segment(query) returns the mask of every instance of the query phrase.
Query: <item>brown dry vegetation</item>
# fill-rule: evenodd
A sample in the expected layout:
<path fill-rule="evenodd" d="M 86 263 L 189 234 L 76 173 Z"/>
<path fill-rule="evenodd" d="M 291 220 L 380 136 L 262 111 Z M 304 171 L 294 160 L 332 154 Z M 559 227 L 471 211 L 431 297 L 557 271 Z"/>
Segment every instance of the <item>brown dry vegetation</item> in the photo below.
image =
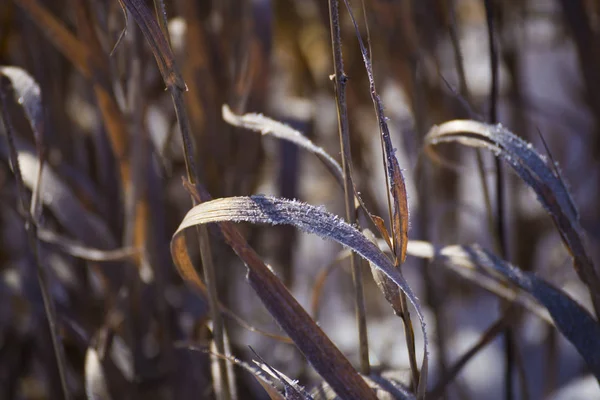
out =
<path fill-rule="evenodd" d="M 600 7 L 595 1 L 571 0 L 362 0 L 153 0 L 4 0 L 0 2 L 0 279 L 0 399 L 378 399 L 557 399 L 598 397 L 600 373 L 600 279 L 595 265 L 600 259 Z"/>

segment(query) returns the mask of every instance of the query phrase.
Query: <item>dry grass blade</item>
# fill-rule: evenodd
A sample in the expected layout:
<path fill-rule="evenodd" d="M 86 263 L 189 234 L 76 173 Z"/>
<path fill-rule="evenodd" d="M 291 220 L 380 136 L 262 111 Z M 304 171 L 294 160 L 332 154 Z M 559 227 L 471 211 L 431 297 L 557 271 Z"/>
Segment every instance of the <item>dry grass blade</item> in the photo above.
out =
<path fill-rule="evenodd" d="M 259 132 L 263 135 L 269 135 L 279 139 L 288 141 L 295 144 L 300 147 L 305 149 L 314 154 L 323 162 L 337 180 L 339 184 L 343 186 L 343 172 L 342 168 L 337 161 L 326 152 L 323 148 L 316 145 L 309 139 L 300 132 L 287 125 L 267 117 L 261 114 L 250 113 L 242 115 L 235 114 L 227 105 L 222 105 L 222 117 L 228 123 L 235 126 L 245 128 L 254 131 Z"/>
<path fill-rule="evenodd" d="M 270 365 L 259 355 L 251 348 L 250 348 L 255 355 L 259 360 L 260 362 L 254 361 L 259 368 L 282 384 L 285 391 L 284 393 L 287 400 L 312 400 L 312 396 L 306 392 L 306 390 L 298 384 L 298 382 L 291 379 L 287 376 Z"/>
<path fill-rule="evenodd" d="M 140 28 L 154 55 L 164 82 L 171 94 L 183 143 L 187 176 L 188 180 L 195 185 L 199 184 L 196 166 L 190 125 L 182 93 L 188 89 L 177 67 L 169 41 L 166 37 L 168 33 L 164 7 L 161 7 L 161 27 L 157 22 L 146 4 L 139 0 L 121 0 L 121 4 L 126 6 Z M 220 314 L 217 290 L 217 281 L 208 232 L 205 227 L 200 226 L 196 228 L 198 243 L 202 262 L 206 293 L 210 311 L 210 316 L 213 323 L 213 338 L 217 351 L 222 354 L 226 354 L 225 341 L 225 328 Z M 228 386 L 234 380 L 228 378 L 229 370 L 226 362 L 222 359 L 218 359 L 218 373 L 213 374 L 213 380 L 218 398 L 228 400 L 234 397 L 235 388 Z M 192 204 L 195 199 L 192 195 Z M 196 282 L 197 286 L 202 282 Z"/>
<path fill-rule="evenodd" d="M 390 280 L 375 266 L 371 263 L 369 263 L 374 280 L 388 302 L 391 306 L 397 316 L 402 316 L 403 310 L 400 294 L 398 287 Z M 376 238 L 373 233 L 367 230 L 362 231 L 368 239 L 377 246 L 379 245 Z"/>
<path fill-rule="evenodd" d="M 372 66 L 372 61 L 366 47 L 363 42 L 361 34 L 348 1 L 344 0 L 353 24 L 368 78 L 371 97 L 377 118 L 381 137 L 386 175 L 386 182 L 388 189 L 388 206 L 390 202 L 390 192 L 393 200 L 393 215 L 390 207 L 390 216 L 392 220 L 392 241 L 396 267 L 400 267 L 405 260 L 408 241 L 408 225 L 409 219 L 408 202 L 405 181 L 393 148 L 382 101 L 377 93 Z M 409 311 L 403 293 L 398 293 L 398 299 L 394 290 L 384 290 L 385 298 L 401 306 L 401 314 L 404 324 L 412 375 L 417 389 L 418 397 L 422 398 L 425 394 L 427 382 L 428 357 L 425 351 L 420 373 L 417 365 L 415 352 L 414 333 Z M 385 282 L 386 278 L 378 274 L 374 274 L 380 278 L 380 288 L 393 287 L 391 283 Z"/>
<path fill-rule="evenodd" d="M 187 228 L 201 224 L 230 221 L 277 225 L 281 224 L 292 225 L 303 231 L 336 241 L 352 250 L 384 272 L 406 295 L 417 311 L 423 333 L 426 338 L 424 318 L 417 300 L 401 273 L 383 253 L 361 233 L 335 216 L 317 207 L 295 201 L 263 196 L 253 196 L 251 197 L 237 197 L 213 200 L 199 205 L 190 210 L 175 233 L 171 245 L 173 257 L 181 275 L 187 277 L 195 274 L 185 247 L 185 240 L 181 232 Z M 299 343 L 298 324 L 290 326 L 288 321 L 277 320 L 301 349 L 305 343 Z M 325 354 L 308 354 L 303 350 L 318 371 L 320 366 L 314 362 L 320 362 Z M 306 316 L 311 325 L 318 329 L 312 320 Z M 427 343 L 426 339 L 424 353 L 427 354 Z M 255 269 L 249 265 L 250 273 Z M 325 379 L 331 384 L 330 380 L 322 374 Z M 274 304 L 266 304 L 269 309 Z M 273 300 L 281 302 L 281 298 Z M 338 394 L 338 389 L 332 384 Z M 271 290 L 264 286 L 264 290 Z M 239 249 L 240 253 L 245 249 Z"/>
<path fill-rule="evenodd" d="M 192 351 L 197 351 L 212 355 L 219 358 L 226 360 L 250 373 L 263 388 L 271 400 L 284 400 L 286 399 L 279 391 L 276 386 L 275 382 L 273 382 L 269 376 L 262 368 L 256 367 L 238 359 L 235 357 L 216 353 L 206 348 L 180 342 L 175 344 L 175 348 L 181 348 Z"/>
<path fill-rule="evenodd" d="M 90 261 L 106 262 L 113 261 L 124 261 L 130 259 L 138 254 L 139 250 L 135 248 L 123 248 L 112 250 L 102 250 L 81 245 L 80 243 L 62 236 L 50 230 L 39 227 L 38 230 L 38 238 L 42 241 L 58 248 L 63 252 L 72 256 Z"/>
<path fill-rule="evenodd" d="M 346 221 L 351 224 L 356 224 L 356 208 L 354 198 L 354 185 L 348 108 L 346 98 L 346 89 L 348 78 L 345 72 L 342 51 L 341 27 L 339 11 L 339 0 L 328 0 L 330 33 L 334 72 L 331 79 L 334 83 L 338 125 L 338 130 L 342 159 L 343 183 L 346 217 Z M 370 374 L 370 367 L 368 337 L 363 281 L 360 262 L 357 255 L 351 254 L 350 263 L 354 288 L 355 312 L 357 324 L 359 353 L 360 357 L 361 372 L 366 375 Z"/>
<path fill-rule="evenodd" d="M 382 140 L 384 144 L 386 171 L 387 180 L 393 199 L 394 206 L 393 215 L 392 236 L 394 247 L 394 252 L 397 258 L 399 264 L 403 263 L 406 257 L 406 250 L 408 243 L 408 222 L 409 220 L 407 196 L 405 182 L 392 144 L 389 130 L 384 112 L 383 104 L 377 92 L 372 67 L 371 61 L 348 2 L 344 0 L 354 25 L 361 50 L 361 52 L 369 80 L 370 90 L 371 96 L 377 117 Z"/>
<path fill-rule="evenodd" d="M 328 153 L 321 147 L 315 144 L 303 134 L 287 125 L 267 117 L 261 114 L 251 113 L 240 115 L 234 114 L 228 105 L 222 105 L 222 117 L 229 124 L 259 132 L 263 135 L 269 135 L 281 140 L 290 142 L 308 151 L 318 157 L 325 165 L 334 177 L 340 186 L 344 187 L 344 181 L 343 170 L 339 163 Z M 364 203 L 359 193 L 353 187 L 355 200 L 362 209 L 386 241 L 391 250 L 393 247 L 388 232 L 383 219 L 378 216 L 371 213 Z"/>
<path fill-rule="evenodd" d="M 67 379 L 67 364 L 63 344 L 59 335 L 56 309 L 50 290 L 50 285 L 40 256 L 39 245 L 39 240 L 37 236 L 37 226 L 33 216 L 27 207 L 26 191 L 20 166 L 18 153 L 15 143 L 15 137 L 11 117 L 8 111 L 8 102 L 9 94 L 12 90 L 12 82 L 4 76 L 0 76 L 0 113 L 8 144 L 9 160 L 16 181 L 17 191 L 17 201 L 24 213 L 24 224 L 27 234 L 28 243 L 36 269 L 38 284 L 42 299 L 46 319 L 50 333 L 53 353 L 55 358 L 63 396 L 67 400 L 71 398 L 71 394 Z"/>
<path fill-rule="evenodd" d="M 89 400 L 111 400 L 111 397 L 101 361 L 98 352 L 93 347 L 89 347 L 86 353 L 84 370 L 85 378 L 85 387 L 86 395 Z"/>
<path fill-rule="evenodd" d="M 442 143 L 455 142 L 468 146 L 486 148 L 496 153 L 513 168 L 520 178 L 536 192 L 538 199 L 551 216 L 567 248 L 573 257 L 575 270 L 582 281 L 588 286 L 597 316 L 600 315 L 600 281 L 590 258 L 584 246 L 584 235 L 575 206 L 564 183 L 555 166 L 551 166 L 531 145 L 500 125 L 491 125 L 470 120 L 454 120 L 432 128 L 425 139 L 426 149 L 430 155 L 436 156 L 433 150 L 433 146 Z"/>
<path fill-rule="evenodd" d="M 116 248 L 116 242 L 105 223 L 98 215 L 86 209 L 71 189 L 54 170 L 46 166 L 43 170 L 43 177 L 40 191 L 42 204 L 49 208 L 65 229 L 72 235 L 82 241 L 85 245 L 106 248 Z M 28 189 L 33 190 L 37 181 L 37 172 L 39 168 L 39 159 L 30 148 L 18 140 L 14 140 L 24 184 Z M 0 153 L 8 159 L 8 150 L 4 140 L 0 140 Z"/>
<path fill-rule="evenodd" d="M 186 85 L 176 67 L 173 54 L 168 41 L 149 8 L 142 0 L 120 0 L 127 8 L 142 31 L 154 55 L 165 84 L 169 87 L 175 86 L 181 90 L 186 90 Z"/>
<path fill-rule="evenodd" d="M 14 92 L 14 96 L 16 100 L 23 108 L 30 123 L 36 142 L 40 142 L 43 135 L 43 111 L 41 97 L 41 92 L 38 84 L 27 72 L 20 68 L 11 66 L 4 66 L 0 68 L 0 74 L 4 76 L 10 80 Z"/>
<path fill-rule="evenodd" d="M 600 326 L 590 313 L 563 291 L 553 286 L 531 273 L 525 272 L 499 258 L 477 245 L 461 246 L 447 246 L 436 252 L 430 244 L 420 243 L 411 253 L 415 256 L 438 259 L 444 262 L 469 268 L 480 268 L 493 277 L 507 281 L 525 291 L 546 308 L 558 329 L 575 347 L 596 377 L 600 380 L 600 332 Z"/>

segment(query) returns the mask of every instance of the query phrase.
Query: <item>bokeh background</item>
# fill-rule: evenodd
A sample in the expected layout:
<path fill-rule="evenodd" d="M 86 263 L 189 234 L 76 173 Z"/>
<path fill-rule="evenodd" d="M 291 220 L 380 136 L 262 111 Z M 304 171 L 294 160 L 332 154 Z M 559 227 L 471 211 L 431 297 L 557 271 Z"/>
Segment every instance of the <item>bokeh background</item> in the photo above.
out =
<path fill-rule="evenodd" d="M 40 253 L 56 306 L 68 363 L 68 382 L 76 398 L 85 398 L 85 379 L 90 357 L 99 357 L 113 398 L 213 398 L 209 355 L 189 349 L 190 344 L 206 345 L 208 309 L 204 301 L 180 280 L 171 260 L 168 241 L 192 203 L 180 182 L 185 173 L 182 146 L 174 109 L 148 45 L 132 18 L 126 19 L 118 1 L 78 0 L 1 0 L 0 5 L 0 65 L 22 67 L 39 83 L 43 105 L 43 127 L 37 140 L 18 102 L 8 102 L 23 171 L 34 183 L 40 147 L 44 149 L 41 224 L 46 230 L 83 246 L 101 250 L 142 247 L 142 256 L 99 261 L 84 260 L 62 246 L 42 241 Z M 224 103 L 237 113 L 258 112 L 295 127 L 339 161 L 340 157 L 327 0 L 170 0 L 165 2 L 171 44 L 189 90 L 184 97 L 191 121 L 200 178 L 215 198 L 263 193 L 325 206 L 328 211 L 345 216 L 343 191 L 315 156 L 289 143 L 225 124 L 220 113 Z M 458 118 L 489 119 L 492 76 L 485 5 L 483 0 L 363 0 L 351 1 L 364 40 L 369 37 L 376 80 L 407 185 L 410 213 L 410 239 L 426 240 L 438 245 L 477 243 L 495 250 L 474 151 L 448 146 L 443 153 L 460 168 L 444 168 L 423 154 L 423 138 L 433 125 Z M 544 140 L 568 184 L 587 235 L 588 249 L 597 265 L 600 258 L 600 3 L 581 0 L 501 0 L 493 2 L 499 78 L 498 121 L 545 153 Z M 12 168 L 5 134 L 0 139 L 0 399 L 60 399 L 61 389 Z M 352 281 L 347 258 L 330 267 L 342 249 L 339 245 L 283 227 L 239 225 L 251 245 L 259 252 L 351 361 L 358 364 Z M 402 270 L 425 308 L 431 343 L 430 386 L 500 317 L 500 299 L 443 267 L 409 257 Z M 552 282 L 591 310 L 590 299 L 552 222 L 529 188 L 511 172 L 504 178 L 507 260 Z M 518 369 L 523 372 L 528 399 L 550 398 L 570 384 L 581 397 L 565 393 L 561 399 L 598 398 L 598 388 L 574 348 L 542 319 L 522 311 L 514 330 Z M 342 3 L 342 30 L 354 173 L 357 188 L 372 212 L 388 220 L 386 190 L 378 128 L 355 30 Z M 394 315 L 365 268 L 367 310 L 372 364 L 408 383 L 410 372 L 402 322 Z M 244 265 L 219 238 L 211 240 L 221 302 L 253 325 L 272 333 L 280 330 L 245 281 Z M 248 344 L 269 364 L 309 388 L 320 381 L 294 346 L 276 341 L 225 319 L 234 355 L 246 361 L 256 359 Z M 500 336 L 471 359 L 445 393 L 448 399 L 505 399 L 504 344 Z M 43 15 L 31 13 L 32 2 L 39 5 L 65 30 L 85 46 L 96 70 L 87 74 L 73 63 L 75 48 L 60 48 Z M 240 398 L 268 398 L 249 373 L 236 369 Z M 492 154 L 483 154 L 487 183 L 493 189 L 496 176 Z M 128 205 L 123 196 L 125 188 L 133 188 L 136 201 Z M 109 113 L 104 93 L 109 93 L 119 117 Z M 513 398 L 524 398 L 517 376 Z M 323 285 L 319 303 L 314 305 L 315 287 Z M 126 24 L 128 32 L 110 54 Z M 126 163 L 132 174 L 122 174 Z M 423 341 L 417 333 L 417 350 Z"/>

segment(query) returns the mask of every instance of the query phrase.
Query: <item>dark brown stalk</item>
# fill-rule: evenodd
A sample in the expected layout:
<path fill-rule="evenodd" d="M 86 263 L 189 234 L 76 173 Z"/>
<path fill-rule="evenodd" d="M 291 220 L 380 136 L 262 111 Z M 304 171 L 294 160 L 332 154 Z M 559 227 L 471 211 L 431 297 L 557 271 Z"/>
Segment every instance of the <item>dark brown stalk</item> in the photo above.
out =
<path fill-rule="evenodd" d="M 132 14 L 143 33 L 153 52 L 167 88 L 170 92 L 179 125 L 182 138 L 187 178 L 193 185 L 197 185 L 199 181 L 195 164 L 194 149 L 191 134 L 191 130 L 183 98 L 183 93 L 187 88 L 174 62 L 173 54 L 167 39 L 169 32 L 163 32 L 147 7 L 141 0 L 124 0 L 123 3 Z M 216 283 L 216 275 L 211 252 L 209 236 L 206 227 L 196 227 L 203 269 L 203 276 L 208 292 L 207 298 L 209 305 L 211 319 L 213 323 L 212 332 L 217 353 L 226 354 L 224 342 L 223 322 L 219 307 Z M 226 360 L 218 359 L 220 375 L 219 379 L 223 384 L 214 383 L 216 388 L 223 389 L 221 393 L 224 399 L 230 399 L 230 389 L 227 383 L 227 364 Z M 163 29 L 167 30 L 167 23 L 165 19 L 161 23 Z M 166 19 L 165 12 L 159 12 L 159 18 Z M 197 204 L 195 198 L 191 196 L 193 205 Z"/>
<path fill-rule="evenodd" d="M 489 116 L 490 123 L 494 124 L 498 122 L 497 110 L 498 94 L 498 52 L 495 39 L 494 24 L 494 6 L 491 0 L 484 0 L 485 6 L 490 58 L 491 72 Z M 500 158 L 495 156 L 496 182 L 496 228 L 500 255 L 503 259 L 507 259 L 506 234 L 506 229 L 504 219 L 505 213 L 504 190 L 504 174 Z M 513 399 L 513 378 L 515 366 L 514 345 L 514 334 L 511 328 L 507 327 L 504 332 L 505 352 L 506 365 L 505 368 L 505 399 L 509 400 Z M 505 303 L 500 305 L 505 308 Z"/>
<path fill-rule="evenodd" d="M 10 155 L 10 160 L 15 178 L 17 189 L 17 194 L 22 212 L 24 213 L 25 225 L 28 237 L 29 246 L 33 254 L 37 274 L 37 278 L 41 293 L 55 357 L 64 399 L 69 400 L 71 396 L 66 378 L 66 373 L 67 365 L 63 345 L 59 337 L 56 309 L 51 295 L 47 278 L 41 262 L 39 251 L 39 243 L 37 235 L 37 226 L 33 217 L 27 204 L 27 195 L 18 160 L 18 155 L 14 141 L 14 134 L 10 116 L 8 110 L 6 92 L 8 84 L 2 78 L 0 81 L 0 100 L 1 112 L 8 143 Z"/>
<path fill-rule="evenodd" d="M 355 33 L 358 40 L 369 81 L 370 92 L 374 108 L 379 124 L 381 141 L 383 146 L 382 150 L 387 183 L 388 207 L 390 207 L 391 199 L 390 194 L 392 194 L 394 202 L 394 213 L 389 210 L 392 221 L 391 229 L 393 241 L 394 263 L 395 267 L 399 269 L 406 257 L 406 248 L 408 241 L 408 204 L 404 179 L 392 147 L 389 130 L 383 110 L 383 106 L 376 89 L 370 54 L 368 54 L 348 0 L 344 1 L 355 29 Z M 404 323 L 404 328 L 412 375 L 418 397 L 424 396 L 425 392 L 427 372 L 427 356 L 424 357 L 423 366 L 423 375 L 420 375 L 416 358 L 414 333 L 407 300 L 405 293 L 400 292 L 398 296 L 393 295 L 399 302 L 400 309 L 395 311 L 402 319 Z"/>
<path fill-rule="evenodd" d="M 352 170 L 349 123 L 346 99 L 346 89 L 347 77 L 344 72 L 339 14 L 339 0 L 329 0 L 329 11 L 333 58 L 335 76 L 334 81 L 338 115 L 338 121 L 344 179 L 344 184 L 346 215 L 347 223 L 356 224 L 354 201 L 354 185 L 352 179 Z M 357 255 L 353 253 L 351 257 L 351 266 L 355 292 L 355 303 L 359 337 L 359 348 L 361 367 L 361 372 L 366 375 L 370 374 L 369 352 L 362 275 L 360 266 L 361 262 Z"/>

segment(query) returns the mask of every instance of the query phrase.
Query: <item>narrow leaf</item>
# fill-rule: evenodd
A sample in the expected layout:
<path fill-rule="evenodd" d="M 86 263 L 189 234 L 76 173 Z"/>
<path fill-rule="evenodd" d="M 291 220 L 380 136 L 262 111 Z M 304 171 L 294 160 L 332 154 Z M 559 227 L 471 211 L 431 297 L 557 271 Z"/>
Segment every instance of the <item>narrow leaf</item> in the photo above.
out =
<path fill-rule="evenodd" d="M 41 98 L 41 92 L 38 84 L 27 72 L 20 68 L 11 66 L 0 67 L 0 74 L 4 76 L 10 80 L 16 100 L 23 108 L 28 119 L 35 137 L 36 142 L 40 143 L 43 132 L 43 112 Z"/>
<path fill-rule="evenodd" d="M 85 372 L 85 390 L 87 398 L 91 400 L 112 400 L 108 387 L 102 364 L 97 351 L 93 347 L 89 347 L 86 352 L 84 372 Z"/>
<path fill-rule="evenodd" d="M 186 86 L 181 75 L 177 69 L 172 51 L 168 41 L 155 18 L 153 13 L 143 0 L 120 0 L 121 4 L 124 4 L 140 28 L 153 53 L 164 81 L 168 87 L 176 87 L 182 90 L 186 90 Z"/>
<path fill-rule="evenodd" d="M 581 280 L 588 286 L 597 315 L 600 315 L 600 281 L 590 258 L 584 246 L 584 235 L 575 206 L 561 177 L 556 166 L 550 166 L 543 156 L 538 153 L 531 145 L 500 125 L 492 125 L 470 120 L 454 120 L 432 128 L 425 139 L 426 149 L 433 156 L 433 146 L 442 143 L 455 142 L 472 147 L 482 147 L 492 151 L 510 165 L 523 181 L 535 191 L 538 199 L 551 216 L 558 230 L 565 245 L 574 259 L 574 267 Z"/>
<path fill-rule="evenodd" d="M 225 103 L 222 107 L 222 116 L 225 121 L 234 126 L 241 127 L 261 133 L 263 135 L 268 135 L 278 139 L 287 141 L 296 145 L 308 151 L 318 157 L 328 169 L 342 188 L 344 187 L 344 180 L 342 167 L 334 158 L 321 147 L 316 145 L 308 138 L 299 131 L 292 128 L 285 124 L 272 119 L 261 114 L 251 113 L 240 115 L 235 114 Z M 391 250 L 393 247 L 388 231 L 382 218 L 376 215 L 372 214 L 366 206 L 356 188 L 353 188 L 355 199 L 356 207 L 360 206 L 376 228 L 385 239 Z"/>
<path fill-rule="evenodd" d="M 222 118 L 231 125 L 248 129 L 259 132 L 263 135 L 269 135 L 282 140 L 288 141 L 295 144 L 300 147 L 305 149 L 314 154 L 322 161 L 334 176 L 339 183 L 343 186 L 343 173 L 342 168 L 338 162 L 326 152 L 323 148 L 316 145 L 309 139 L 299 131 L 294 129 L 287 125 L 267 117 L 261 114 L 251 113 L 240 115 L 235 114 L 227 105 L 222 105 Z"/>
<path fill-rule="evenodd" d="M 217 222 L 249 222 L 257 224 L 266 224 L 277 225 L 282 224 L 291 225 L 303 231 L 315 234 L 325 239 L 330 239 L 350 248 L 384 273 L 404 292 L 417 311 L 424 337 L 424 361 L 427 356 L 427 341 L 424 318 L 418 301 L 402 275 L 385 254 L 383 253 L 360 232 L 337 217 L 317 207 L 295 201 L 264 196 L 254 196 L 250 197 L 236 197 L 213 200 L 195 206 L 186 216 L 175 233 L 171 243 L 172 252 L 175 263 L 181 275 L 187 278 L 191 275 L 196 275 L 189 278 L 193 282 L 198 279 L 185 248 L 185 240 L 181 232 L 187 228 L 202 224 Z M 300 348 L 302 343 L 295 339 L 297 335 L 292 326 L 287 329 L 283 322 L 278 321 Z M 252 279 L 253 270 L 250 266 L 249 279 Z M 281 301 L 274 297 L 273 301 Z M 263 290 L 269 290 L 267 285 Z M 265 282 L 255 282 L 261 284 Z"/>
<path fill-rule="evenodd" d="M 320 375 L 326 380 L 341 398 L 354 399 L 375 399 L 373 392 L 344 356 L 298 303 L 283 284 L 264 263 L 229 221 L 249 220 L 253 215 L 258 215 L 256 208 L 269 198 L 239 198 L 211 200 L 209 194 L 199 185 L 200 192 L 196 194 L 198 198 L 207 202 L 195 206 L 188 214 L 176 232 L 171 242 L 172 256 L 180 274 L 187 280 L 197 284 L 201 282 L 187 253 L 185 239 L 181 232 L 189 227 L 206 223 L 217 222 L 226 241 L 244 262 L 248 268 L 247 279 L 265 306 L 274 318 L 302 352 Z M 279 223 L 283 223 L 277 214 L 270 213 Z M 387 264 L 389 270 L 391 264 L 384 255 L 380 253 Z M 248 204 L 255 204 L 254 210 L 248 208 Z M 339 223 L 338 219 L 332 216 L 333 220 Z M 304 220 L 304 225 L 312 222 Z M 347 225 L 349 229 L 359 232 Z M 288 201 L 287 203 L 302 204 Z M 281 215 L 285 218 L 285 212 Z"/>
<path fill-rule="evenodd" d="M 392 144 L 386 116 L 385 117 L 383 104 L 377 92 L 372 67 L 371 60 L 369 56 L 350 6 L 346 0 L 344 0 L 355 29 L 357 38 L 359 43 L 363 60 L 369 81 L 370 91 L 372 100 L 375 110 L 379 125 L 381 137 L 384 145 L 386 172 L 387 179 L 393 199 L 394 205 L 392 231 L 393 234 L 394 252 L 400 264 L 404 262 L 406 255 L 406 250 L 408 243 L 408 205 L 405 182 Z"/>
<path fill-rule="evenodd" d="M 543 280 L 532 273 L 525 272 L 501 259 L 477 245 L 461 246 L 446 246 L 438 252 L 427 251 L 423 245 L 421 249 L 415 249 L 413 255 L 422 256 L 428 258 L 433 257 L 447 263 L 457 264 L 462 266 L 469 265 L 482 269 L 492 276 L 498 276 L 525 291 L 532 296 L 542 305 L 546 308 L 559 331 L 572 343 L 583 358 L 594 375 L 600 382 L 600 326 L 590 313 L 566 293 Z"/>

